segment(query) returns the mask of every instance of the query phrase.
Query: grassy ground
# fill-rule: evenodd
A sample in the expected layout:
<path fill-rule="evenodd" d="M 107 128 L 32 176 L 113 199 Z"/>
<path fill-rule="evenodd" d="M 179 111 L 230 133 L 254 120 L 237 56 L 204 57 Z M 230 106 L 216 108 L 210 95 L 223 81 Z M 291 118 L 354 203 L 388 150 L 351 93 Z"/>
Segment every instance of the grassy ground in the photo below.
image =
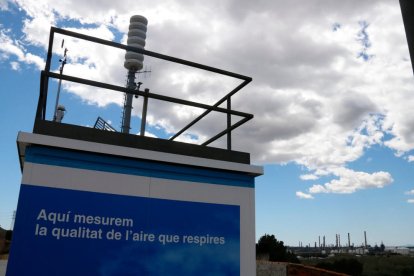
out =
<path fill-rule="evenodd" d="M 404 256 L 392 255 L 390 256 L 383 256 L 379 257 L 373 256 L 362 256 L 359 260 L 363 263 L 364 267 L 364 275 L 379 275 L 377 276 L 384 275 L 414 275 L 414 257 Z"/>
<path fill-rule="evenodd" d="M 343 258 L 354 258 L 363 264 L 363 276 L 400 276 L 414 276 L 414 256 L 387 255 L 382 256 L 363 256 L 359 257 L 339 256 L 322 260 L 318 259 L 302 259 L 301 262 L 306 265 L 315 265 L 320 262 L 325 261 L 333 262 L 336 260 Z"/>

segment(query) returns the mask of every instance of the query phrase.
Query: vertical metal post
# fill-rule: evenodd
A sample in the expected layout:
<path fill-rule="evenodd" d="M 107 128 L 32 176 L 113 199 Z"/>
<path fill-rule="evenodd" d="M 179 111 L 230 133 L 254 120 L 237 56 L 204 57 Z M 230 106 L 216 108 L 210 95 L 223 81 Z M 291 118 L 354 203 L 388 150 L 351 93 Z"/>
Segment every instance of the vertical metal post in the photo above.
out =
<path fill-rule="evenodd" d="M 46 119 L 46 109 L 47 103 L 48 89 L 48 85 L 49 77 L 43 73 L 43 77 L 41 74 L 41 83 L 42 81 L 41 88 L 42 92 L 41 90 L 42 95 L 41 96 L 43 101 L 42 102 L 42 109 L 41 113 L 36 114 L 39 115 L 41 114 L 41 119 L 44 120 Z M 55 27 L 51 27 L 49 38 L 49 43 L 47 56 L 45 66 L 45 72 L 48 73 L 50 72 L 53 45 L 54 37 Z"/>
<path fill-rule="evenodd" d="M 148 99 L 149 89 L 147 88 L 144 90 L 145 94 L 143 101 L 143 105 L 141 121 L 141 125 L 140 136 L 145 136 L 146 121 L 147 109 L 148 103 Z"/>
<path fill-rule="evenodd" d="M 131 119 L 132 107 L 133 94 L 131 93 L 126 93 L 125 97 L 124 108 L 121 133 L 129 133 L 130 129 L 130 123 Z M 127 88 L 133 90 L 134 90 L 136 86 L 135 83 L 135 75 L 136 71 L 130 70 L 128 72 Z"/>
<path fill-rule="evenodd" d="M 51 29 L 49 39 L 49 44 L 47 56 L 45 66 L 45 71 L 48 72 L 50 71 L 51 63 L 52 53 L 54 37 L 55 28 L 53 27 L 51 27 Z"/>
<path fill-rule="evenodd" d="M 56 99 L 54 111 L 53 121 L 57 121 L 57 110 L 59 102 L 60 94 L 62 79 L 59 79 L 58 86 L 57 94 Z M 60 76 L 62 76 L 63 67 L 60 71 Z"/>
<path fill-rule="evenodd" d="M 43 114 L 44 108 L 43 104 L 44 102 L 44 95 L 45 81 L 44 81 L 46 77 L 44 72 L 42 69 L 40 76 L 40 91 L 39 95 L 37 108 L 36 113 L 36 119 L 42 119 L 44 118 Z"/>
<path fill-rule="evenodd" d="M 414 73 L 414 4 L 412 0 L 400 0 L 400 6 L 402 14 L 403 22 L 405 27 L 405 31 L 408 44 L 409 52 L 410 54 L 412 67 Z"/>
<path fill-rule="evenodd" d="M 230 127 L 231 129 L 231 115 L 229 112 L 227 115 L 227 149 L 230 150 L 232 149 L 232 141 L 231 132 Z M 227 110 L 230 111 L 231 109 L 231 96 L 227 97 Z"/>
<path fill-rule="evenodd" d="M 42 120 L 45 120 L 46 118 L 47 104 L 48 90 L 49 76 L 45 75 L 42 81 L 43 81 L 43 96 L 42 94 L 43 99 L 42 108 L 43 106 Z"/>
<path fill-rule="evenodd" d="M 57 113 L 59 100 L 60 94 L 60 92 L 62 80 L 61 78 L 63 74 L 63 70 L 66 63 L 66 56 L 67 50 L 65 47 L 63 58 L 59 60 L 61 62 L 60 71 L 60 78 L 59 80 L 57 93 L 55 106 L 54 113 L 53 121 L 57 121 Z M 62 42 L 62 48 L 64 44 L 64 39 Z"/>

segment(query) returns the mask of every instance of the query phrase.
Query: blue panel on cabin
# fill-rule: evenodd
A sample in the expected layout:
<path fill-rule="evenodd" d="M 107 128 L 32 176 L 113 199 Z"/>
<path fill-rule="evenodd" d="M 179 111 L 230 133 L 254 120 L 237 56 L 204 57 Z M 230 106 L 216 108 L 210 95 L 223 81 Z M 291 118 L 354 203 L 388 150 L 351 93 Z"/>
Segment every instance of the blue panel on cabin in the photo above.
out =
<path fill-rule="evenodd" d="M 42 187 L 22 184 L 20 193 L 10 257 L 8 264 L 7 276 L 22 275 L 89 275 L 206 275 L 240 275 L 240 206 L 191 202 L 116 195 Z"/>

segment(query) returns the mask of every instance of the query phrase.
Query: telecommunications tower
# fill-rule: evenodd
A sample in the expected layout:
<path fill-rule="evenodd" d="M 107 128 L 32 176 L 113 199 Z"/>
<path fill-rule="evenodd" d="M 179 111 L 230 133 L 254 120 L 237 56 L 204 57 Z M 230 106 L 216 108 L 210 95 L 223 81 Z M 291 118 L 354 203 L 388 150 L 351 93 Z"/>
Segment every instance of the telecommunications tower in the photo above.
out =
<path fill-rule="evenodd" d="M 130 22 L 128 36 L 127 45 L 133 47 L 143 49 L 145 45 L 145 41 L 148 21 L 146 18 L 140 15 L 135 15 L 130 18 Z M 128 69 L 127 82 L 126 87 L 131 90 L 139 89 L 140 83 L 137 85 L 135 82 L 135 74 L 143 68 L 143 62 L 144 58 L 143 54 L 131 51 L 127 51 L 125 55 L 124 67 Z M 132 108 L 133 94 L 129 93 L 125 93 L 124 98 L 124 106 L 123 111 L 121 133 L 129 133 L 130 129 L 130 124 Z"/>

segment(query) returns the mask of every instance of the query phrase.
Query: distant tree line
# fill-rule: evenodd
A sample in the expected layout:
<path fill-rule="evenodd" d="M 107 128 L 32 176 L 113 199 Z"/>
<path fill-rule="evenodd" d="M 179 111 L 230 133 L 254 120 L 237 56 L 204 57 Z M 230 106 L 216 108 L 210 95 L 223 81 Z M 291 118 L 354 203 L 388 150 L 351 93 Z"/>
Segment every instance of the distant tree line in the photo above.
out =
<path fill-rule="evenodd" d="M 256 245 L 256 256 L 261 257 L 265 257 L 268 261 L 298 263 L 300 263 L 299 259 L 292 252 L 288 251 L 286 245 L 285 247 L 283 241 L 279 241 L 272 235 L 265 234 L 265 235 L 261 237 Z"/>
<path fill-rule="evenodd" d="M 12 239 L 13 231 L 11 230 L 5 230 L 1 228 L 0 229 L 0 254 L 8 254 L 10 249 L 10 244 Z"/>

